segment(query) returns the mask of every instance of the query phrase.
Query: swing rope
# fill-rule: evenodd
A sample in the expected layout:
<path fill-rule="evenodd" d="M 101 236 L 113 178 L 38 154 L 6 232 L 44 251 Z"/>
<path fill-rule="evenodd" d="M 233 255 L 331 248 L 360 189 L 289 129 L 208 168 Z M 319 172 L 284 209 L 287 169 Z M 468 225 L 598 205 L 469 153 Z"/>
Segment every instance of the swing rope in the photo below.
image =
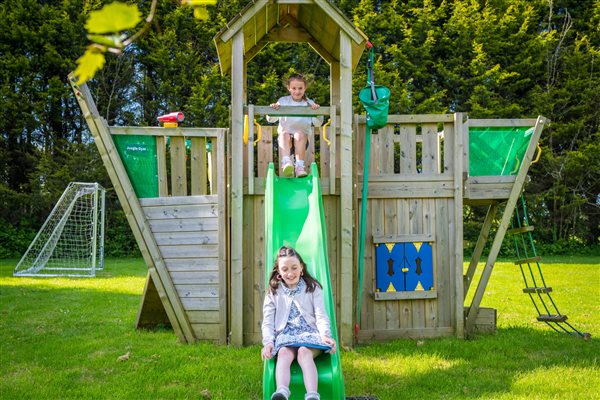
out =
<path fill-rule="evenodd" d="M 368 197 L 368 184 L 371 138 L 372 130 L 376 130 L 383 127 L 387 124 L 387 120 L 390 92 L 388 88 L 383 86 L 375 85 L 374 78 L 374 52 L 373 45 L 368 41 L 366 45 L 370 51 L 367 63 L 367 84 L 359 93 L 359 99 L 367 111 L 366 126 L 365 145 L 363 163 L 363 178 L 359 232 L 358 264 L 356 317 L 355 332 L 355 336 L 357 339 L 360 323 L 364 273 L 364 259 L 366 228 L 367 207 Z"/>

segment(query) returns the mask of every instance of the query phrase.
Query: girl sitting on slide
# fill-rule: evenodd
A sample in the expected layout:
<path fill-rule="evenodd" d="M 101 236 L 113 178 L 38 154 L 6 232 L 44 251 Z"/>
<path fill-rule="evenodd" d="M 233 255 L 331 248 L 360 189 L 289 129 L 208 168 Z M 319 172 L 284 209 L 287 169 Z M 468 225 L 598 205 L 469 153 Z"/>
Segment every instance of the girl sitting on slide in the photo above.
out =
<path fill-rule="evenodd" d="M 312 125 L 319 126 L 323 123 L 323 116 L 317 117 L 273 117 L 267 116 L 267 122 L 275 122 L 279 120 L 278 135 L 278 141 L 283 175 L 287 177 L 303 177 L 307 175 L 304 162 L 306 149 L 308 145 L 308 138 L 312 133 Z M 286 81 L 286 86 L 290 94 L 289 96 L 282 97 L 275 103 L 270 104 L 272 108 L 278 109 L 282 106 L 309 106 L 314 110 L 318 109 L 320 106 L 310 99 L 306 97 L 305 93 L 308 83 L 306 78 L 300 74 L 291 74 Z M 293 140 L 295 155 L 295 169 L 291 156 L 292 139 Z"/>
<path fill-rule="evenodd" d="M 330 321 L 325 308 L 322 289 L 318 281 L 310 275 L 300 255 L 292 248 L 283 246 L 279 249 L 270 278 L 263 306 L 263 320 L 262 325 L 263 347 L 261 354 L 263 360 L 277 356 L 275 371 L 277 391 L 273 393 L 271 400 L 287 400 L 290 395 L 289 385 L 290 381 L 290 365 L 296 358 L 302 370 L 306 391 L 305 400 L 321 400 L 318 391 L 318 375 L 314 358 L 323 351 L 334 353 L 336 349 L 336 342 L 331 336 Z"/>

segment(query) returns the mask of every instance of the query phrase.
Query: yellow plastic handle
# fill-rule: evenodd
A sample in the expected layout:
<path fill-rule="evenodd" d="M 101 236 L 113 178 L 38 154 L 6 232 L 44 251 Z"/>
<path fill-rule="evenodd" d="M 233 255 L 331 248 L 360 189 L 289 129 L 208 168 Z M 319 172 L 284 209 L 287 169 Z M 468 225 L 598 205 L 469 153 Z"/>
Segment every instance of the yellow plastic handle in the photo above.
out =
<path fill-rule="evenodd" d="M 249 131 L 248 124 L 248 115 L 245 115 L 244 118 L 244 126 L 243 137 L 243 141 L 244 145 L 246 145 L 248 141 L 248 129 Z"/>
<path fill-rule="evenodd" d="M 539 144 L 539 142 L 536 146 L 538 151 L 536 158 L 531 162 L 531 164 L 535 164 L 536 163 L 540 160 L 542 152 L 542 150 Z"/>
<path fill-rule="evenodd" d="M 254 142 L 254 146 L 256 146 L 258 142 L 262 139 L 262 127 L 254 118 L 254 125 L 257 126 L 257 131 L 258 133 L 257 138 Z"/>
<path fill-rule="evenodd" d="M 249 132 L 248 115 L 244 115 L 244 123 L 243 142 L 245 146 L 248 142 L 249 136 Z M 258 135 L 257 139 L 253 142 L 254 146 L 262 139 L 262 128 L 260 124 L 254 118 L 254 125 L 258 127 L 257 132 L 258 130 Z"/>
<path fill-rule="evenodd" d="M 327 138 L 327 125 L 328 127 L 331 123 L 331 119 L 329 119 L 327 123 L 324 124 L 322 128 L 323 128 L 323 133 L 322 135 L 323 139 L 327 144 L 329 146 L 331 145 L 330 141 Z"/>

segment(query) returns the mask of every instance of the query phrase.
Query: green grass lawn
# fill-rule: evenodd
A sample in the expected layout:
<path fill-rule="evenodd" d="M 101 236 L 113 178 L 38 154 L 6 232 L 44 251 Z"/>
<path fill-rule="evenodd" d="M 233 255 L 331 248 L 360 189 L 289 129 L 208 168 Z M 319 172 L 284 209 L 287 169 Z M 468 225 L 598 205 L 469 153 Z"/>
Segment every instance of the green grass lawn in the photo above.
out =
<path fill-rule="evenodd" d="M 153 332 L 135 330 L 134 325 L 147 270 L 141 260 L 106 259 L 105 269 L 95 278 L 13 278 L 12 271 L 18 260 L 0 260 L 0 399 L 259 399 L 262 393 L 262 366 L 258 346 L 238 348 L 208 344 L 183 345 L 178 343 L 173 332 L 168 330 Z M 556 257 L 542 263 L 547 283 L 554 288 L 553 297 L 562 312 L 577 329 L 593 334 L 592 340 L 586 341 L 555 332 L 535 319 L 535 311 L 528 297 L 521 293 L 522 283 L 520 274 L 512 263 L 497 263 L 481 305 L 498 309 L 498 329 L 495 334 L 481 335 L 469 341 L 451 338 L 431 340 L 396 340 L 388 343 L 359 346 L 352 351 L 342 351 L 342 362 L 348 396 L 375 396 L 382 399 L 600 399 L 600 264 L 595 259 L 572 257 Z M 128 354 L 128 360 L 118 360 Z"/>

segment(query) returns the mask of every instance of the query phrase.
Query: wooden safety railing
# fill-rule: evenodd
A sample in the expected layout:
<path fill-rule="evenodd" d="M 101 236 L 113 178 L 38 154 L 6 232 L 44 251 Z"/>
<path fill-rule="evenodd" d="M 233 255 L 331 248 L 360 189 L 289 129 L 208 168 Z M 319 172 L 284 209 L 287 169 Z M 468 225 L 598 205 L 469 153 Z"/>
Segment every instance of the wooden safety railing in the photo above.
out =
<path fill-rule="evenodd" d="M 224 179 L 225 169 L 224 142 L 227 129 L 221 128 L 173 128 L 151 127 L 113 127 L 109 128 L 112 135 L 143 135 L 154 136 L 156 140 L 156 158 L 158 173 L 158 197 L 219 194 L 219 179 Z"/>
<path fill-rule="evenodd" d="M 387 125 L 372 134 L 369 171 L 369 197 L 425 197 L 429 195 L 445 197 L 452 196 L 454 191 L 455 167 L 457 160 L 455 153 L 456 129 L 455 114 L 434 114 L 430 115 L 389 115 Z M 357 162 L 357 180 L 362 181 L 362 176 L 364 155 L 366 120 L 364 115 L 356 115 L 355 120 L 355 158 Z"/>
<path fill-rule="evenodd" d="M 308 167 L 313 160 L 318 162 L 323 194 L 336 194 L 336 178 L 339 178 L 338 157 L 339 135 L 336 122 L 337 118 L 335 106 L 327 107 L 321 107 L 315 111 L 309 107 L 283 106 L 276 110 L 269 106 L 261 106 L 249 105 L 244 108 L 245 119 L 244 136 L 244 177 L 247 183 L 244 193 L 251 194 L 264 194 L 264 179 L 269 162 L 279 163 L 279 155 L 272 150 L 277 147 L 277 125 L 262 126 L 256 122 L 258 118 L 266 115 L 279 117 L 286 116 L 308 116 L 312 117 L 325 116 L 323 126 L 314 128 L 314 136 L 310 138 L 305 161 Z"/>

